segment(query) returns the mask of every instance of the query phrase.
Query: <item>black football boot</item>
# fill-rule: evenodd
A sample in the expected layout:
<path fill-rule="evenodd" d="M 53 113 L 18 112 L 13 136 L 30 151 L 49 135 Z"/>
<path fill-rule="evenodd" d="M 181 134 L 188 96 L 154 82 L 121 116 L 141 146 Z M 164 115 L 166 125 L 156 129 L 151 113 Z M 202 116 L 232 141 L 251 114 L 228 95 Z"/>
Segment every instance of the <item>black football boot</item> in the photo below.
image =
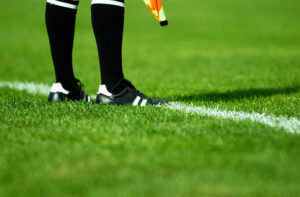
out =
<path fill-rule="evenodd" d="M 142 106 L 151 105 L 156 106 L 168 103 L 168 101 L 161 99 L 153 99 L 148 97 L 142 93 L 137 90 L 132 84 L 131 82 L 125 79 L 123 79 L 115 85 L 111 90 L 111 92 L 107 91 L 106 85 L 100 85 L 99 90 L 97 94 L 96 101 L 96 103 L 104 103 L 120 105 L 125 105 Z"/>
<path fill-rule="evenodd" d="M 83 84 L 78 79 L 77 84 L 78 82 L 77 88 L 72 91 L 65 90 L 61 84 L 62 83 L 54 83 L 52 86 L 48 99 L 49 102 L 53 102 L 70 101 L 84 101 L 89 103 L 93 103 L 92 99 L 84 92 L 83 88 Z"/>

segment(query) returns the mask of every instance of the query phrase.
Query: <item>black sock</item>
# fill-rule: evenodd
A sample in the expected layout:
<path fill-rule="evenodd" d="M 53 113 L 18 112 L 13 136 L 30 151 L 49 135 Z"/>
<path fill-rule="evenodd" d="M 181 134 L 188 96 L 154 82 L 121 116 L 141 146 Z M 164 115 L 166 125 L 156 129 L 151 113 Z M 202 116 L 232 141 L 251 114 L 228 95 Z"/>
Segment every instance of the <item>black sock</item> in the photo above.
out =
<path fill-rule="evenodd" d="M 60 82 L 64 88 L 68 90 L 72 90 L 76 88 L 77 82 L 74 76 L 73 70 L 72 59 L 72 54 L 74 37 L 75 23 L 77 8 L 78 1 L 66 0 L 48 0 L 46 7 L 46 26 L 47 28 L 51 51 L 54 67 L 55 68 L 56 82 Z"/>
<path fill-rule="evenodd" d="M 108 0 L 104 1 L 100 0 L 93 0 L 91 8 L 92 16 L 92 21 L 95 37 L 97 42 L 99 57 L 101 72 L 101 83 L 106 85 L 107 89 L 109 90 L 124 77 L 122 69 L 122 41 L 123 37 L 124 15 L 124 1 L 119 0 L 119 1 Z"/>

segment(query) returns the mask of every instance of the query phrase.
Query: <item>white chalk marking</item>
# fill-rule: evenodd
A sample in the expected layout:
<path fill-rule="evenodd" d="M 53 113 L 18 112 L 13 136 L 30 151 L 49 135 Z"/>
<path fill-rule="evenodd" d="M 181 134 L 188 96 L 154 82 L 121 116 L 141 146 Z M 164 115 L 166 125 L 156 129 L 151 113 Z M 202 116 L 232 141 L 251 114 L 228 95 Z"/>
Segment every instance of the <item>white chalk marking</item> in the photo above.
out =
<path fill-rule="evenodd" d="M 250 113 L 239 111 L 235 111 L 221 110 L 217 108 L 210 108 L 198 106 L 189 105 L 185 105 L 180 103 L 174 102 L 173 102 L 169 104 L 171 105 L 166 106 L 166 108 L 180 111 L 186 113 L 193 114 L 197 114 L 203 116 L 215 117 L 223 119 L 229 119 L 238 121 L 245 120 L 249 120 L 253 122 L 256 122 L 264 124 L 274 128 L 282 128 L 289 132 L 294 133 L 300 133 L 300 120 L 297 120 L 299 119 L 293 117 L 289 118 L 282 116 L 277 116 L 257 113 Z"/>
<path fill-rule="evenodd" d="M 274 128 L 282 128 L 288 132 L 295 133 L 300 133 L 300 120 L 294 117 L 289 118 L 282 116 L 278 116 L 256 113 L 250 113 L 239 111 L 235 111 L 221 110 L 217 108 L 211 108 L 200 106 L 187 105 L 176 102 L 173 102 L 168 105 L 164 106 L 164 108 L 180 111 L 184 113 L 193 114 L 197 114 L 202 116 L 206 116 L 219 118 L 224 119 L 229 119 L 237 121 L 248 120 L 254 122 L 256 122 L 267 125 Z M 21 91 L 25 91 L 31 94 L 35 94 L 48 95 L 50 91 L 51 87 L 45 84 L 26 83 L 18 82 L 10 82 L 0 81 L 0 88 L 9 88 Z"/>
<path fill-rule="evenodd" d="M 48 85 L 40 83 L 41 84 L 31 83 L 14 82 L 10 82 L 0 81 L 0 88 L 8 88 L 17 90 L 21 91 L 25 91 L 31 94 L 35 94 L 48 95 L 50 91 L 51 87 Z"/>

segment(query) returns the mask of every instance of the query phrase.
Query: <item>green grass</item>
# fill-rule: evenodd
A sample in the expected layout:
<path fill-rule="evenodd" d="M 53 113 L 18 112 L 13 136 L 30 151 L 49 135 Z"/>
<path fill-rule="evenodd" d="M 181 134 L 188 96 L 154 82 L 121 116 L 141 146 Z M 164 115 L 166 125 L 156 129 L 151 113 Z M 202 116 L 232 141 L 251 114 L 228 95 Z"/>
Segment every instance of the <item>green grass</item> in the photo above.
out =
<path fill-rule="evenodd" d="M 166 109 L 149 107 L 141 108 L 92 105 L 81 103 L 48 104 L 45 96 L 30 94 L 1 87 L 0 92 L 0 196 L 189 196 L 300 196 L 300 135 L 288 133 L 284 130 L 249 121 L 237 121 L 187 114 Z M 248 0 L 243 2 L 235 0 L 187 0 L 183 2 L 179 0 L 165 1 L 165 9 L 171 25 L 162 29 L 145 8 L 142 1 L 130 0 L 126 3 L 126 22 L 124 36 L 124 68 L 126 76 L 140 89 L 148 95 L 199 106 L 224 109 L 300 118 L 300 2 L 296 0 Z M 45 1 L 2 0 L 0 4 L 0 81 L 19 81 L 51 84 L 55 80 L 44 22 Z M 100 81 L 98 58 L 90 20 L 89 2 L 82 1 L 79 7 L 74 52 L 75 73 L 85 84 L 87 93 L 95 94 Z"/>

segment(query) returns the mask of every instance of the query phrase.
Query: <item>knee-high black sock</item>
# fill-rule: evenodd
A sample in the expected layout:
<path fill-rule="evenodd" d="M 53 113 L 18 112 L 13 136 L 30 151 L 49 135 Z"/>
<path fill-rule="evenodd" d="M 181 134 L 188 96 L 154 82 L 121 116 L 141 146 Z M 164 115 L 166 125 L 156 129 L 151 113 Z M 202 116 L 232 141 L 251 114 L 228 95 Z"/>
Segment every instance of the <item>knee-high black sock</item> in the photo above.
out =
<path fill-rule="evenodd" d="M 122 41 L 123 37 L 124 15 L 124 1 L 122 0 L 117 1 L 111 0 L 93 0 L 91 8 L 92 17 L 92 21 L 95 37 L 97 42 L 99 57 L 101 72 L 101 83 L 106 85 L 109 90 L 118 82 L 124 77 L 122 69 Z"/>
<path fill-rule="evenodd" d="M 53 62 L 55 70 L 56 82 L 60 82 L 66 90 L 72 90 L 76 88 L 77 84 L 73 71 L 72 58 L 73 43 L 74 37 L 75 23 L 77 8 L 78 1 L 64 0 L 48 0 L 46 7 L 46 24 L 50 45 Z"/>

